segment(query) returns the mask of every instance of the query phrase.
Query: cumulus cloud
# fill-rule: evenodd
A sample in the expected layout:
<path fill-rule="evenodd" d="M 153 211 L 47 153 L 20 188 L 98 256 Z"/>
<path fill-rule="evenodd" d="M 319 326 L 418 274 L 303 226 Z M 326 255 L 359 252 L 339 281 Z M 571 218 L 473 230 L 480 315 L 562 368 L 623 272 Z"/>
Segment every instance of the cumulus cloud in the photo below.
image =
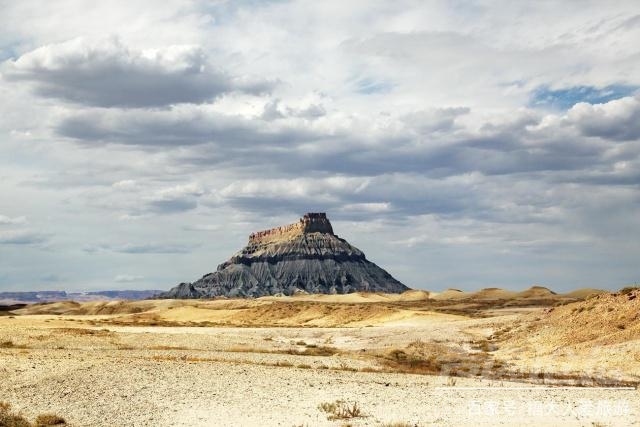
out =
<path fill-rule="evenodd" d="M 110 107 L 156 107 L 182 103 L 202 103 L 213 99 L 225 93 L 236 91 L 259 94 L 271 90 L 273 84 L 267 81 L 251 80 L 247 78 L 234 78 L 216 68 L 200 46 L 169 46 L 161 49 L 139 50 L 127 47 L 118 39 L 114 37 L 96 42 L 81 38 L 58 44 L 46 45 L 24 54 L 14 61 L 9 61 L 4 73 L 9 80 L 32 82 L 37 94 L 42 96 L 61 99 L 69 102 L 91 106 Z"/>
<path fill-rule="evenodd" d="M 569 110 L 568 115 L 569 120 L 576 125 L 585 136 L 593 136 L 620 141 L 628 141 L 640 139 L 640 95 L 633 97 L 627 97 L 602 104 L 579 103 Z"/>

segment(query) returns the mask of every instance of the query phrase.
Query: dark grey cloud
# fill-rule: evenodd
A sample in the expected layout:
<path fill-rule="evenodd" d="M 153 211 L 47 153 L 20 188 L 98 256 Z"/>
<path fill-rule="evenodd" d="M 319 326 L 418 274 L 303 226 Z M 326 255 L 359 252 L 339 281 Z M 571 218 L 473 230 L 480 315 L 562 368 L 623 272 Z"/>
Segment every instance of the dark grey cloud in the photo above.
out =
<path fill-rule="evenodd" d="M 100 137 L 108 141 L 126 141 L 127 145 L 163 144 L 186 147 L 172 158 L 183 171 L 194 171 L 207 166 L 237 168 L 253 174 L 258 171 L 271 177 L 337 174 L 348 176 L 372 176 L 397 173 L 409 173 L 439 178 L 477 172 L 487 175 L 576 172 L 599 171 L 606 174 L 616 161 L 633 159 L 639 152 L 628 142 L 617 140 L 621 125 L 629 135 L 636 124 L 629 122 L 636 112 L 631 108 L 619 108 L 614 103 L 635 105 L 635 98 L 625 98 L 595 107 L 610 110 L 608 120 L 599 124 L 600 139 L 589 138 L 585 126 L 595 126 L 588 122 L 581 103 L 568 112 L 567 116 L 548 116 L 528 111 L 487 123 L 473 129 L 460 123 L 459 119 L 470 114 L 469 108 L 452 108 L 408 114 L 399 118 L 400 127 L 392 133 L 360 133 L 358 129 L 347 129 L 324 131 L 319 127 L 309 131 L 299 124 L 287 121 L 277 124 L 255 120 L 251 121 L 217 114 L 206 115 L 201 112 L 182 113 L 171 111 L 128 116 L 99 111 L 82 118 L 82 124 L 101 129 Z M 121 128 L 129 129 L 128 134 L 119 134 Z M 194 142 L 200 142 L 200 146 L 188 147 Z M 561 174 L 568 179 L 572 174 Z"/>
<path fill-rule="evenodd" d="M 257 119 L 250 119 L 192 107 L 176 108 L 163 111 L 151 111 L 145 110 L 125 111 L 106 109 L 97 109 L 75 114 L 62 120 L 56 127 L 56 131 L 59 135 L 92 145 L 108 143 L 149 147 L 183 146 L 214 143 L 220 148 L 233 149 L 244 148 L 259 149 L 264 146 L 276 147 L 319 138 L 318 134 L 312 130 L 301 127 L 270 125 Z"/>
<path fill-rule="evenodd" d="M 430 178 L 414 173 L 397 173 L 367 177 L 325 177 L 269 180 L 245 180 L 236 182 L 215 193 L 215 204 L 230 205 L 242 211 L 267 214 L 275 216 L 312 210 L 331 212 L 337 219 L 349 219 L 370 220 L 383 218 L 389 221 L 421 215 L 436 215 L 442 218 L 461 218 L 470 217 L 507 223 L 531 221 L 534 211 L 545 208 L 547 201 L 538 200 L 531 204 L 539 207 L 506 215 L 498 205 L 505 196 L 500 194 L 499 188 L 509 185 L 509 177 L 489 178 L 479 174 L 445 178 Z"/>
<path fill-rule="evenodd" d="M 205 52 L 198 46 L 174 46 L 152 51 L 138 51 L 127 47 L 117 39 L 111 38 L 94 44 L 80 38 L 65 43 L 44 46 L 25 54 L 6 65 L 4 75 L 11 81 L 24 81 L 33 83 L 35 92 L 41 96 L 60 99 L 70 102 L 89 106 L 112 107 L 157 107 L 181 103 L 201 103 L 209 101 L 225 93 L 237 91 L 258 94 L 270 91 L 275 86 L 273 82 L 235 77 L 217 69 Z"/>
<path fill-rule="evenodd" d="M 47 235 L 37 232 L 29 230 L 0 230 L 0 245 L 40 245 L 47 242 L 49 239 Z"/>

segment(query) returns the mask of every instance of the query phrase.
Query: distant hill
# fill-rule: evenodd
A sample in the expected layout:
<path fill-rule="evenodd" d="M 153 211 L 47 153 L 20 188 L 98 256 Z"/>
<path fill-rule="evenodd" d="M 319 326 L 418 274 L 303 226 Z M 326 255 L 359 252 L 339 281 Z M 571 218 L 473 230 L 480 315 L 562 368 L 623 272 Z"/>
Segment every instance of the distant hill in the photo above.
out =
<path fill-rule="evenodd" d="M 52 302 L 69 300 L 80 301 L 106 301 L 119 299 L 126 300 L 139 300 L 149 298 L 161 292 L 160 290 L 109 290 L 105 291 L 77 292 L 55 291 L 38 291 L 16 292 L 0 292 L 0 304 L 7 305 L 14 304 L 29 303 Z"/>

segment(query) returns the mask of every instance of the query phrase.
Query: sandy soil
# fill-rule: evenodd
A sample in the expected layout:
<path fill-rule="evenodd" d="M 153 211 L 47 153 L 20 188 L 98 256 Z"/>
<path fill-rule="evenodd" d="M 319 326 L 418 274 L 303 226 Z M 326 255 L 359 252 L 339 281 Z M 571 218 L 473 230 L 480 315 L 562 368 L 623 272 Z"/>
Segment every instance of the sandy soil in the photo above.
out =
<path fill-rule="evenodd" d="M 419 306 L 387 306 L 387 301 L 341 302 L 344 323 L 338 327 L 317 327 L 312 324 L 336 325 L 335 312 L 315 304 L 285 308 L 287 301 L 279 299 L 276 305 L 263 301 L 192 303 L 165 301 L 160 303 L 142 302 L 133 309 L 125 304 L 105 310 L 92 305 L 83 307 L 71 304 L 74 311 L 95 314 L 68 314 L 69 307 L 50 306 L 56 314 L 26 314 L 0 317 L 0 401 L 7 401 L 30 419 L 43 412 L 56 412 L 74 426 L 337 426 L 380 426 L 390 422 L 421 426 L 500 425 L 522 425 L 623 426 L 640 424 L 640 391 L 635 387 L 572 387 L 534 375 L 509 382 L 508 372 L 542 364 L 550 372 L 566 372 L 590 361 L 574 346 L 575 363 L 570 366 L 531 349 L 542 334 L 574 309 L 569 305 L 550 313 L 548 308 L 507 308 L 487 310 L 487 317 L 473 317 L 425 311 Z M 271 311 L 270 321 L 304 322 L 306 327 L 225 327 L 175 326 L 181 322 L 196 322 L 204 318 L 229 319 L 254 318 L 254 309 Z M 359 404 L 364 417 L 331 421 L 318 405 L 340 400 Z M 456 363 L 460 376 L 433 375 L 424 363 L 431 356 Z M 618 350 L 638 351 L 633 328 L 606 341 Z M 626 353 L 626 366 L 614 361 L 626 380 L 636 380 L 638 363 Z M 168 326 L 150 326 L 147 322 L 163 318 Z M 603 362 L 607 355 L 592 356 L 591 363 Z M 492 367 L 477 374 L 473 369 L 481 365 Z M 207 303 L 224 313 L 210 313 Z M 503 375 L 496 375 L 495 366 L 503 366 Z M 551 337 L 564 337 L 560 328 Z M 517 344 L 526 350 L 515 355 Z M 33 306 L 27 313 L 44 311 Z M 621 330 L 614 326 L 610 332 L 617 335 Z M 570 376 L 565 384 L 576 384 Z M 603 304 L 618 300 L 601 299 Z M 599 314 L 600 307 L 588 311 Z"/>

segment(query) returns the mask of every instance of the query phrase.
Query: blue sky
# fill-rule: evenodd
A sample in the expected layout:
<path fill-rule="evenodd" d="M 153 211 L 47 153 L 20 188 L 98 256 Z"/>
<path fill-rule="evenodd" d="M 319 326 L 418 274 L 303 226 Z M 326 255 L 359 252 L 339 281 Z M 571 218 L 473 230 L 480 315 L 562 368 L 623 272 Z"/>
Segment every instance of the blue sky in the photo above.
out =
<path fill-rule="evenodd" d="M 616 85 L 610 85 L 600 88 L 589 86 L 576 86 L 563 89 L 557 89 L 553 90 L 548 87 L 541 87 L 534 90 L 531 95 L 529 105 L 534 108 L 546 108 L 562 110 L 566 110 L 581 102 L 592 104 L 603 104 L 613 100 L 631 96 L 639 90 L 638 86 Z"/>
<path fill-rule="evenodd" d="M 167 0 L 160 9 L 153 0 L 103 2 L 90 5 L 77 0 L 1 2 L 0 23 L 0 290 L 164 288 L 208 274 L 247 242 L 250 232 L 293 222 L 306 211 L 327 211 L 335 230 L 409 287 L 428 289 L 499 287 L 522 289 L 537 283 L 561 291 L 582 287 L 616 288 L 639 281 L 637 263 L 640 251 L 640 67 L 636 41 L 640 38 L 640 9 L 636 2 L 500 2 L 400 1 L 309 2 L 305 1 L 244 2 Z"/>

